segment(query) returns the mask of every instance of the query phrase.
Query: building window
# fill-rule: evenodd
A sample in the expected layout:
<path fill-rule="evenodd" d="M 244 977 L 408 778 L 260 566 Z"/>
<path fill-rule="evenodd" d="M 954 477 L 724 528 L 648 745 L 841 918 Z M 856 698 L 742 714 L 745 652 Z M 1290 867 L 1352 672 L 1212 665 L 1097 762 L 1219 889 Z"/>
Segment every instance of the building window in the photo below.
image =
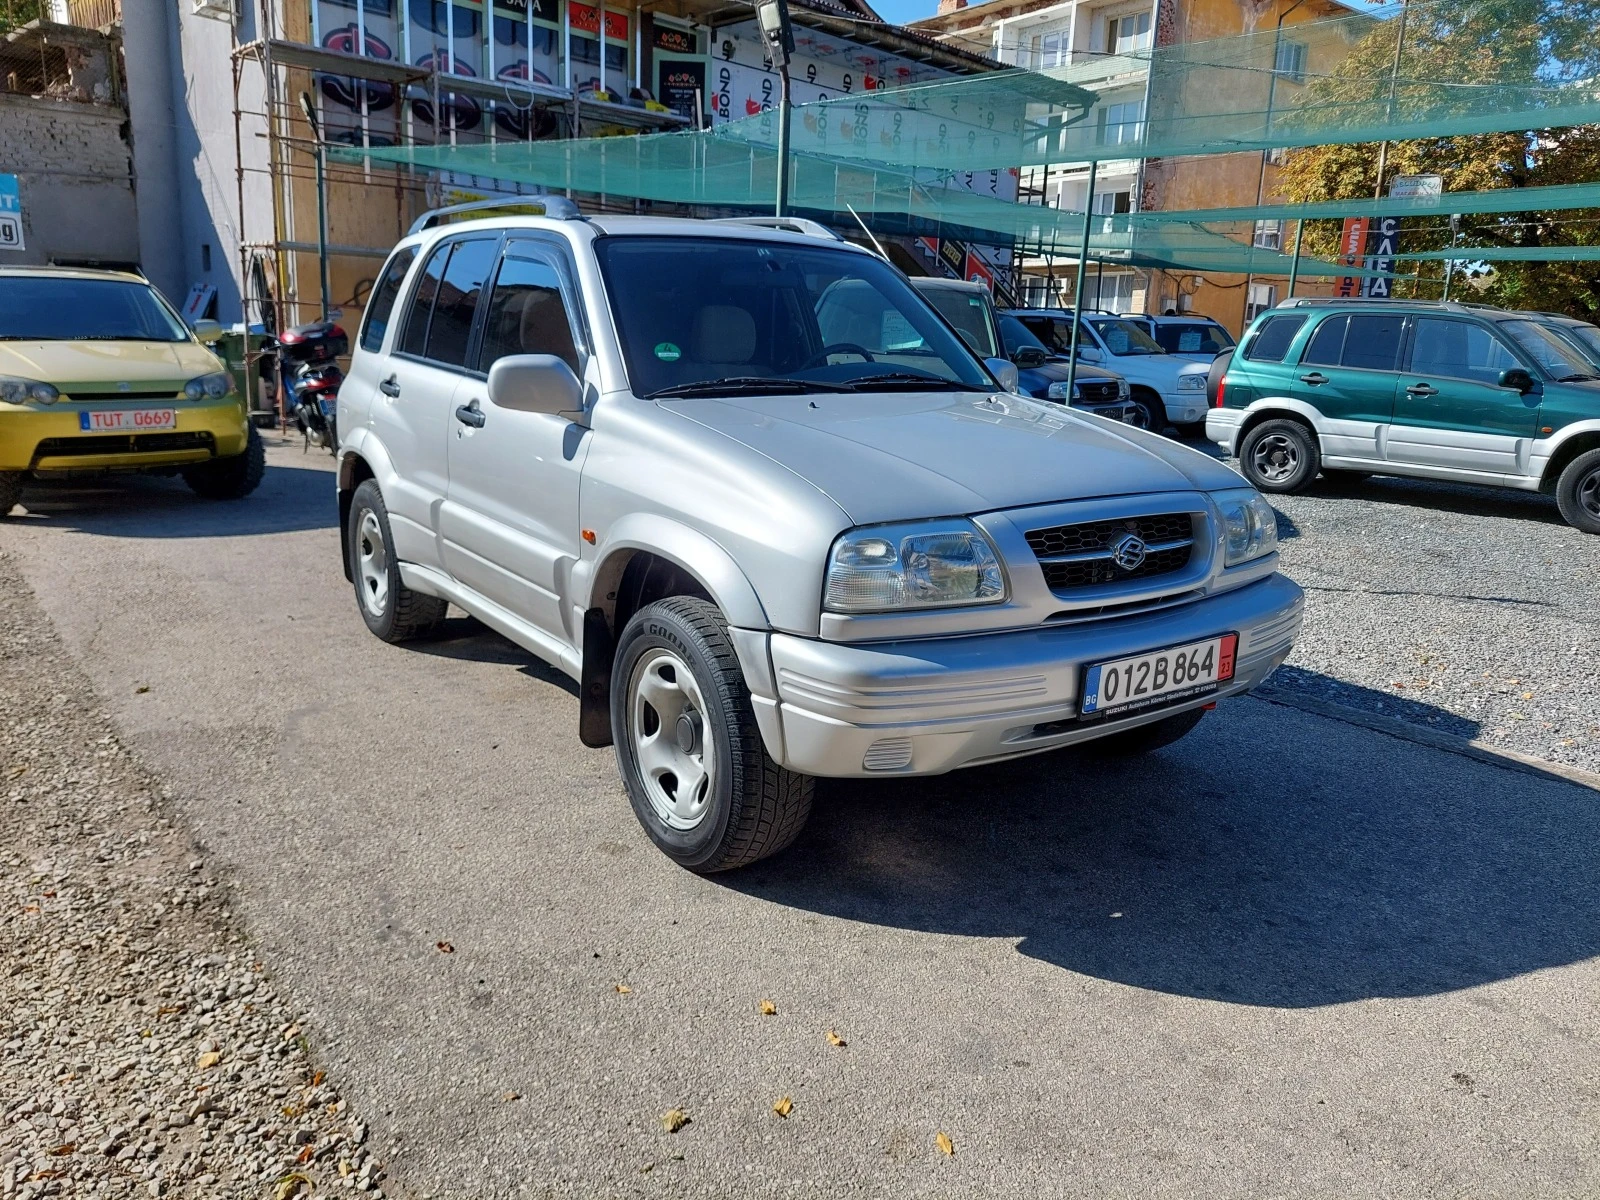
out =
<path fill-rule="evenodd" d="M 1251 283 L 1246 311 L 1246 322 L 1252 321 L 1262 313 L 1274 307 L 1276 303 L 1277 289 L 1275 285 L 1260 283 Z"/>
<path fill-rule="evenodd" d="M 1117 145 L 1137 142 L 1141 136 L 1144 107 L 1143 100 L 1106 106 L 1098 111 L 1098 142 L 1103 145 Z"/>
<path fill-rule="evenodd" d="M 1047 69 L 1067 64 L 1070 60 L 1070 37 L 1067 31 L 1063 30 L 1032 35 L 1028 51 L 1019 53 L 1019 63 L 1037 70 Z"/>
<path fill-rule="evenodd" d="M 1306 75 L 1307 44 L 1287 39 L 1279 40 L 1276 50 L 1275 70 L 1280 77 L 1295 84 L 1304 84 Z"/>
<path fill-rule="evenodd" d="M 1109 54 L 1127 54 L 1146 49 L 1150 46 L 1151 19 L 1149 11 L 1136 14 L 1128 14 L 1108 19 L 1106 44 Z"/>
<path fill-rule="evenodd" d="M 1282 248 L 1284 220 L 1256 220 L 1254 230 L 1253 245 L 1257 248 L 1277 251 Z"/>
<path fill-rule="evenodd" d="M 1135 276 L 1130 273 L 1106 274 L 1102 276 L 1097 272 L 1086 277 L 1086 296 L 1092 296 L 1092 300 L 1085 300 L 1088 307 L 1114 313 L 1128 313 L 1133 307 Z"/>
<path fill-rule="evenodd" d="M 1104 215 L 1126 214 L 1131 211 L 1131 192 L 1126 190 L 1096 193 L 1093 210 L 1095 214 Z"/>

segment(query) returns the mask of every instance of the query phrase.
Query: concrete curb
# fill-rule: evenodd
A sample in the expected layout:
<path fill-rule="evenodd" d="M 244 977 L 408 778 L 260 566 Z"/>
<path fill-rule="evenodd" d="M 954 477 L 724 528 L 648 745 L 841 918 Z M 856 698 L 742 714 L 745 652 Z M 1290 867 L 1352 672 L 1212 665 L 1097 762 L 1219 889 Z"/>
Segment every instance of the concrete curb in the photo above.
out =
<path fill-rule="evenodd" d="M 1487 764 L 1522 773 L 1557 778 L 1600 792 L 1600 774 L 1543 759 L 1480 741 L 1452 735 L 1397 719 L 1267 685 L 1256 689 L 1249 694 L 1260 700 L 1361 727 L 1406 741 L 1470 758 Z"/>

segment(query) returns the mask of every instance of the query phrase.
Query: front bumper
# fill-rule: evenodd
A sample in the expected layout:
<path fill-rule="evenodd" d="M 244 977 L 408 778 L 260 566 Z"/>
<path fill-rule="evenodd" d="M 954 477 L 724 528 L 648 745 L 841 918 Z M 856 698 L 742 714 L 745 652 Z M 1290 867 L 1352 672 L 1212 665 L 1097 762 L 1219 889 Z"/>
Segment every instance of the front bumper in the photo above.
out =
<path fill-rule="evenodd" d="M 0 472 L 71 472 L 147 470 L 176 467 L 244 453 L 247 444 L 248 424 L 243 405 L 236 395 L 212 401 L 117 401 L 73 402 L 65 400 L 49 405 L 0 405 Z M 113 434 L 86 432 L 80 426 L 79 412 L 97 409 L 165 409 L 174 409 L 177 421 L 173 429 L 147 433 Z"/>
<path fill-rule="evenodd" d="M 1192 424 L 1207 419 L 1207 398 L 1204 390 L 1196 392 L 1192 391 L 1173 391 L 1162 393 L 1162 398 L 1169 422 L 1176 424 Z"/>
<path fill-rule="evenodd" d="M 831 643 L 784 634 L 759 635 L 740 630 L 741 655 L 769 750 L 791 770 L 819 776 L 923 775 L 1050 750 L 1127 729 L 1253 688 L 1288 656 L 1303 619 L 1304 593 L 1290 580 L 1277 574 L 1234 591 L 1138 617 L 1042 627 L 1014 632 L 863 645 Z M 1233 631 L 1240 635 L 1235 676 L 1214 692 L 1156 710 L 1109 720 L 1081 720 L 1076 709 L 1086 665 Z M 765 640 L 770 672 L 756 666 L 757 640 Z"/>

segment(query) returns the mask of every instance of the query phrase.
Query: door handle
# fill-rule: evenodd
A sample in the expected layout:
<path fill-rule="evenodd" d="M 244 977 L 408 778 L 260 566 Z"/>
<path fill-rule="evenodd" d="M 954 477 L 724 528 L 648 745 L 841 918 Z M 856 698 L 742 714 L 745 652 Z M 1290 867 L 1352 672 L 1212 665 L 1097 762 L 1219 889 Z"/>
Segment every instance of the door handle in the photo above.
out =
<path fill-rule="evenodd" d="M 466 425 L 476 428 L 482 428 L 486 422 L 486 416 L 474 401 L 472 404 L 458 406 L 455 410 L 455 416 L 457 420 Z"/>
<path fill-rule="evenodd" d="M 1430 396 L 1439 394 L 1437 389 L 1427 383 L 1418 383 L 1407 387 L 1406 390 L 1408 394 L 1415 396 Z"/>
<path fill-rule="evenodd" d="M 400 395 L 401 389 L 396 377 L 392 376 L 378 383 L 379 390 L 387 396 L 394 398 Z"/>
<path fill-rule="evenodd" d="M 1314 371 L 1307 374 L 1300 376 L 1301 381 L 1313 385 L 1320 385 L 1328 382 L 1328 378 L 1320 373 Z"/>

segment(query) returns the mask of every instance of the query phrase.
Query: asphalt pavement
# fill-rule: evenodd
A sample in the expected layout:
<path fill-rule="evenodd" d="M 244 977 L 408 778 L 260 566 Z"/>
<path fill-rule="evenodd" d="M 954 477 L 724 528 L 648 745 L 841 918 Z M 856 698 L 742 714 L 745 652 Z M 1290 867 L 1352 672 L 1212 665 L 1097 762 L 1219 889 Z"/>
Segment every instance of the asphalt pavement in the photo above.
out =
<path fill-rule="evenodd" d="M 244 503 L 206 504 L 174 481 L 140 481 L 32 492 L 0 540 L 100 695 L 128 745 L 173 792 L 178 810 L 225 876 L 267 969 L 307 1012 L 312 1047 L 388 1156 L 388 1194 L 455 1196 L 1592 1196 L 1600 1191 L 1600 1078 L 1594 1073 L 1600 987 L 1600 793 L 1569 779 L 1454 753 L 1259 698 L 1227 701 L 1181 744 L 1136 763 L 1110 764 L 1070 752 L 918 782 L 822 784 L 808 830 L 789 852 L 754 869 L 703 880 L 655 853 L 628 810 L 609 751 L 581 747 L 569 682 L 461 616 L 438 641 L 390 648 L 365 633 L 340 570 L 330 459 L 273 448 L 266 484 Z M 1348 668 L 1348 637 L 1316 620 L 1378 612 L 1375 638 L 1428 630 L 1465 678 L 1494 604 L 1470 600 L 1459 623 L 1440 622 L 1409 574 L 1382 588 L 1405 547 L 1371 548 L 1348 496 L 1311 496 L 1284 503 L 1289 571 L 1312 585 L 1312 632 L 1281 686 L 1467 735 L 1499 727 L 1456 711 L 1487 689 L 1397 703 L 1384 653 L 1359 642 L 1368 677 Z M 1576 536 L 1537 515 L 1493 513 L 1544 568 L 1506 566 L 1477 596 L 1559 594 Z M 1468 500 L 1408 508 L 1393 484 L 1375 484 L 1395 527 L 1473 535 Z M 1520 605 L 1499 671 L 1552 629 L 1545 607 Z M 676 1107 L 690 1122 L 668 1134 L 659 1117 Z"/>

